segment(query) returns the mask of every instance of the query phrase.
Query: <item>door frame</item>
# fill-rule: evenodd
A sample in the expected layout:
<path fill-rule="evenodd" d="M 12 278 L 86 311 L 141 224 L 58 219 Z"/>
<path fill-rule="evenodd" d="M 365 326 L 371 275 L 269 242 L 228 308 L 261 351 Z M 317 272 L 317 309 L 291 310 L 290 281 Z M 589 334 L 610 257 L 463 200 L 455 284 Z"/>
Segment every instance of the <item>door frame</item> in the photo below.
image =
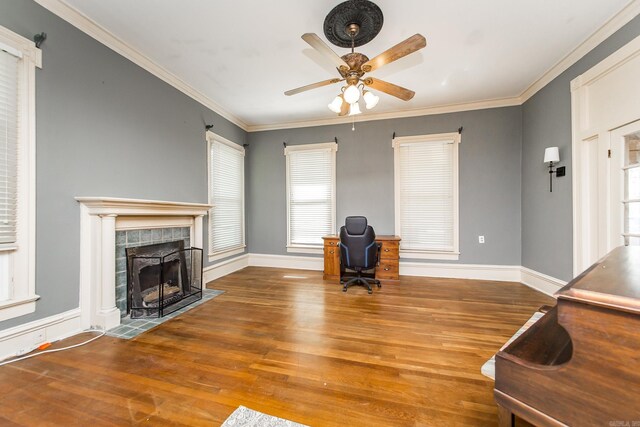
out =
<path fill-rule="evenodd" d="M 573 277 L 578 275 L 601 257 L 612 241 L 607 230 L 608 217 L 611 213 L 611 196 L 609 191 L 611 174 L 607 153 L 611 143 L 612 131 L 640 119 L 640 101 L 631 100 L 628 95 L 632 93 L 640 93 L 640 79 L 634 78 L 631 70 L 640 67 L 640 36 L 639 36 L 581 75 L 571 81 L 572 120 L 572 191 L 573 213 Z"/>

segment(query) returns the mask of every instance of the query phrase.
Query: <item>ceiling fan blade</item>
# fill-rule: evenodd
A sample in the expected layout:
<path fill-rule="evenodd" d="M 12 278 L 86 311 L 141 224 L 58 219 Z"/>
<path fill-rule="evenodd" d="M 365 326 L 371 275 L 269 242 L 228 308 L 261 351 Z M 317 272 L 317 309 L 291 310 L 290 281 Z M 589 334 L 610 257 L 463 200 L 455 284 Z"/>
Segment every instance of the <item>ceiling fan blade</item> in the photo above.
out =
<path fill-rule="evenodd" d="M 326 58 L 335 64 L 335 66 L 344 70 L 345 71 L 349 70 L 348 64 L 336 53 L 314 33 L 306 33 L 302 35 L 302 39 L 306 42 L 312 47 Z"/>
<path fill-rule="evenodd" d="M 300 87 L 287 91 L 284 94 L 288 96 L 294 95 L 299 93 L 317 88 L 336 83 L 340 82 L 343 79 L 335 78 L 334 79 L 330 79 L 315 83 Z"/>
<path fill-rule="evenodd" d="M 416 34 L 394 46 L 370 60 L 362 65 L 362 70 L 365 72 L 370 72 L 410 54 L 425 47 L 426 45 L 426 40 L 421 34 Z"/>
<path fill-rule="evenodd" d="M 339 114 L 339 116 L 344 116 L 348 114 L 350 109 L 350 104 L 343 100 L 342 104 L 341 105 L 341 110 Z"/>
<path fill-rule="evenodd" d="M 372 88 L 396 97 L 405 101 L 408 101 L 414 97 L 415 92 L 397 85 L 381 80 L 370 77 L 364 79 L 364 84 Z"/>

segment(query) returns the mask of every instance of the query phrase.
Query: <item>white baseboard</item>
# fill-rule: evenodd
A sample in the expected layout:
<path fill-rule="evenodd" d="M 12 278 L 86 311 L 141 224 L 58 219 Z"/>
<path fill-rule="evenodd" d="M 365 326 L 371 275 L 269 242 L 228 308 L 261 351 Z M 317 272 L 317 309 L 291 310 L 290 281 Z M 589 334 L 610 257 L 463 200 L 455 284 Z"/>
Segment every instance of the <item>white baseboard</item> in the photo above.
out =
<path fill-rule="evenodd" d="M 324 268 L 324 261 L 322 257 L 295 256 L 264 254 L 259 254 L 249 253 L 249 265 L 262 267 L 283 268 L 322 271 Z"/>
<path fill-rule="evenodd" d="M 566 282 L 518 265 L 483 265 L 410 262 L 400 261 L 400 274 L 409 276 L 451 278 L 500 281 L 519 282 L 548 295 L 553 296 Z M 317 257 L 262 254 L 249 253 L 248 266 L 300 269 L 322 271 L 324 267 L 323 258 Z"/>
<path fill-rule="evenodd" d="M 57 341 L 74 335 L 82 331 L 81 312 L 79 307 L 62 313 L 37 320 L 11 328 L 0 331 L 0 360 L 24 354 L 33 350 L 43 343 Z"/>
<path fill-rule="evenodd" d="M 520 282 L 532 288 L 553 297 L 559 289 L 567 284 L 567 282 L 558 279 L 533 270 L 525 267 L 521 267 L 521 277 Z"/>
<path fill-rule="evenodd" d="M 400 275 L 428 277 L 486 280 L 520 282 L 520 266 L 486 265 L 460 264 L 434 263 L 408 262 L 400 261 Z"/>
<path fill-rule="evenodd" d="M 237 271 L 249 266 L 249 254 L 245 254 L 226 260 L 204 268 L 203 271 L 203 281 L 205 284 L 209 282 Z"/>

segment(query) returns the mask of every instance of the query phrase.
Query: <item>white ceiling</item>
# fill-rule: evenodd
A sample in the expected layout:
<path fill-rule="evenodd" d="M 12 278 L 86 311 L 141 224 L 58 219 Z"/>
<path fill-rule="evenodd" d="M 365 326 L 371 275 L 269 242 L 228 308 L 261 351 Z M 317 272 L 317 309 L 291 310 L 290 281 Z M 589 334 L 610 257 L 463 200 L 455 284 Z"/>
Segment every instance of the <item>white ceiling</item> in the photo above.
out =
<path fill-rule="evenodd" d="M 338 84 L 289 97 L 282 94 L 285 90 L 337 76 L 335 68 L 309 47 L 300 37 L 304 32 L 314 32 L 326 41 L 321 29 L 325 16 L 341 0 L 281 0 L 273 2 L 254 0 L 107 0 L 65 0 L 68 4 L 176 76 L 250 126 L 328 119 L 336 116 L 325 107 L 340 90 Z M 413 90 L 417 95 L 407 103 L 381 93 L 376 113 L 416 109 L 518 96 L 549 69 L 584 41 L 630 1 L 623 0 L 374 0 L 384 13 L 384 25 L 379 35 L 371 42 L 355 50 L 372 57 L 415 33 L 420 33 L 428 39 L 426 48 L 370 74 Z M 331 45 L 341 55 L 349 51 Z"/>

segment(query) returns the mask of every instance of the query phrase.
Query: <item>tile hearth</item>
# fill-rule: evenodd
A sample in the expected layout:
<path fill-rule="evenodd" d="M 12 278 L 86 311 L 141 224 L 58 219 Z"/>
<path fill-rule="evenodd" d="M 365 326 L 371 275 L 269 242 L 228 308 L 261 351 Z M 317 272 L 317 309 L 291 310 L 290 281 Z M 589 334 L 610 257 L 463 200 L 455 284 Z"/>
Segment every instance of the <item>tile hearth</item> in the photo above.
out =
<path fill-rule="evenodd" d="M 203 296 L 201 300 L 182 308 L 170 314 L 160 318 L 150 318 L 132 319 L 128 316 L 121 319 L 121 324 L 113 329 L 107 331 L 108 336 L 124 339 L 131 339 L 159 325 L 184 313 L 190 309 L 198 306 L 224 293 L 224 291 L 211 289 L 203 289 Z"/>

